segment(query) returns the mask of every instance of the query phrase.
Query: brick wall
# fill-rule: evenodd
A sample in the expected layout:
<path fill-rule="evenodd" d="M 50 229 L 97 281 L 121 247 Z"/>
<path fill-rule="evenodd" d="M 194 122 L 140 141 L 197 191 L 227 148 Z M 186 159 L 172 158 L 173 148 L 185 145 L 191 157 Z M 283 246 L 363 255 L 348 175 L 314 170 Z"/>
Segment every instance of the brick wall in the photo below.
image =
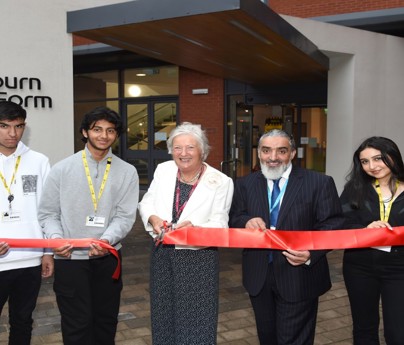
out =
<path fill-rule="evenodd" d="M 326 0 L 268 0 L 269 6 L 276 12 L 282 14 L 290 15 L 303 18 L 310 17 L 333 15 L 347 13 L 369 11 L 386 9 L 400 7 L 404 7 L 404 0 Z"/>
<path fill-rule="evenodd" d="M 179 106 L 180 122 L 186 121 L 194 123 L 201 124 L 203 129 L 205 129 L 211 147 L 211 151 L 207 159 L 208 164 L 220 170 L 220 163 L 223 159 L 224 135 L 224 80 L 184 68 L 180 68 L 179 73 Z M 208 95 L 192 95 L 192 89 L 200 89 L 208 88 Z"/>
<path fill-rule="evenodd" d="M 74 34 L 73 35 L 73 46 L 77 46 L 91 44 L 97 43 L 98 42 L 89 39 L 78 36 Z"/>

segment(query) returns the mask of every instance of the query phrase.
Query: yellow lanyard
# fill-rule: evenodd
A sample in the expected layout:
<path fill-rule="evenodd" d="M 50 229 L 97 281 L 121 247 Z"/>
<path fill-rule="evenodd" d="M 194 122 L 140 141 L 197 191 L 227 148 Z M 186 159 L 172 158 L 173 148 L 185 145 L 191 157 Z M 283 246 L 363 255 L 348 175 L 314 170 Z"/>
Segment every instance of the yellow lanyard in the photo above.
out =
<path fill-rule="evenodd" d="M 85 150 L 83 150 L 82 153 L 82 159 L 85 170 L 91 195 L 95 213 L 97 213 L 98 203 L 103 193 L 105 186 L 109 173 L 111 165 L 112 158 L 108 157 L 107 161 L 107 165 L 104 174 L 103 178 L 98 195 L 98 197 L 95 196 L 95 192 L 91 177 L 89 168 L 86 156 Z"/>
<path fill-rule="evenodd" d="M 14 196 L 12 195 L 11 190 L 12 183 L 13 183 L 19 166 L 21 158 L 21 156 L 18 156 L 15 164 L 13 174 L 10 183 L 10 185 L 8 185 L 4 176 L 0 171 L 0 177 L 3 183 L 3 184 L 9 195 L 8 196 L 8 200 L 10 204 L 14 200 Z"/>
<path fill-rule="evenodd" d="M 382 196 L 380 185 L 377 179 L 376 179 L 375 183 L 375 187 L 378 195 L 379 197 L 379 201 L 380 207 L 379 205 L 380 213 L 380 220 L 387 222 L 388 222 L 389 216 L 391 209 L 394 195 L 392 195 L 391 199 L 388 204 L 386 209 Z M 396 190 L 397 190 L 399 183 L 399 181 L 396 181 Z"/>

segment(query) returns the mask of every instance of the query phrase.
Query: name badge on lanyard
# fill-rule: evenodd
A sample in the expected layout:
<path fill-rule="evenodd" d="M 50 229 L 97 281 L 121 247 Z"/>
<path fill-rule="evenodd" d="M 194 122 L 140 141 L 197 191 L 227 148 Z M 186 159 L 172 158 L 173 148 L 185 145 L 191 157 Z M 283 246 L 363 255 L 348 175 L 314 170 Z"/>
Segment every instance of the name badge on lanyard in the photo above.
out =
<path fill-rule="evenodd" d="M 6 180 L 4 175 L 0 172 L 0 178 L 3 183 L 4 187 L 8 193 L 7 201 L 9 202 L 9 210 L 1 213 L 3 223 L 4 222 L 12 222 L 21 221 L 21 216 L 19 211 L 16 211 L 12 209 L 12 203 L 14 199 L 14 195 L 12 194 L 11 189 L 12 185 L 15 180 L 20 162 L 21 160 L 21 156 L 18 156 L 15 164 L 13 174 L 10 183 L 8 184 Z"/>
<path fill-rule="evenodd" d="M 105 217 L 95 216 L 87 216 L 86 219 L 86 226 L 100 227 L 104 227 L 105 223 Z"/>
<path fill-rule="evenodd" d="M 95 215 L 97 214 L 98 203 L 103 193 L 108 177 L 111 165 L 112 158 L 108 157 L 106 166 L 102 182 L 97 197 L 95 191 L 92 181 L 88 164 L 86 157 L 85 149 L 82 152 L 82 159 L 87 179 L 91 195 L 94 208 L 94 215 L 86 216 L 86 226 L 99 227 L 105 227 L 105 217 Z"/>
<path fill-rule="evenodd" d="M 2 217 L 2 222 L 14 222 L 21 221 L 21 216 L 19 211 L 6 211 L 1 213 Z"/>

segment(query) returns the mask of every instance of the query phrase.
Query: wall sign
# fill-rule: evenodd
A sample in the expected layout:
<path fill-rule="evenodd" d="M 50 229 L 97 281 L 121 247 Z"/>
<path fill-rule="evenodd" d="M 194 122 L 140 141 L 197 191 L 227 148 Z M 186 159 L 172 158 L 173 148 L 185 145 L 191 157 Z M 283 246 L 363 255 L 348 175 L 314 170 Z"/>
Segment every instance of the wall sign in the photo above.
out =
<path fill-rule="evenodd" d="M 52 98 L 48 96 L 42 95 L 37 95 L 38 91 L 41 91 L 42 85 L 42 81 L 38 78 L 26 77 L 18 78 L 20 77 L 13 77 L 5 76 L 0 78 L 0 101 L 10 101 L 18 104 L 26 108 L 30 107 L 39 108 L 52 108 Z M 18 94 L 13 93 L 18 91 Z"/>

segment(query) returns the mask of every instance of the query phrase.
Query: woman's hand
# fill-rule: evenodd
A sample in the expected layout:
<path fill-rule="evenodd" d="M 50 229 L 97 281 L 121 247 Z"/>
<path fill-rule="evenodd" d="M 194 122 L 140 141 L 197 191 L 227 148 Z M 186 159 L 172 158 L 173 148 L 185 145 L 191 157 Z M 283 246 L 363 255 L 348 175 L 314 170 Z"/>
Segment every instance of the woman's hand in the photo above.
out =
<path fill-rule="evenodd" d="M 191 221 L 187 220 L 184 221 L 178 224 L 176 224 L 175 229 L 186 227 L 192 227 L 194 226 Z"/>
<path fill-rule="evenodd" d="M 171 228 L 172 224 L 173 223 L 168 223 L 168 222 L 155 215 L 153 215 L 149 217 L 148 221 L 150 225 L 151 225 L 153 229 L 153 233 L 159 235 L 164 227 Z"/>
<path fill-rule="evenodd" d="M 389 230 L 393 230 L 391 225 L 387 222 L 379 220 L 380 221 L 375 221 L 371 223 L 366 227 L 368 228 L 388 228 Z"/>

